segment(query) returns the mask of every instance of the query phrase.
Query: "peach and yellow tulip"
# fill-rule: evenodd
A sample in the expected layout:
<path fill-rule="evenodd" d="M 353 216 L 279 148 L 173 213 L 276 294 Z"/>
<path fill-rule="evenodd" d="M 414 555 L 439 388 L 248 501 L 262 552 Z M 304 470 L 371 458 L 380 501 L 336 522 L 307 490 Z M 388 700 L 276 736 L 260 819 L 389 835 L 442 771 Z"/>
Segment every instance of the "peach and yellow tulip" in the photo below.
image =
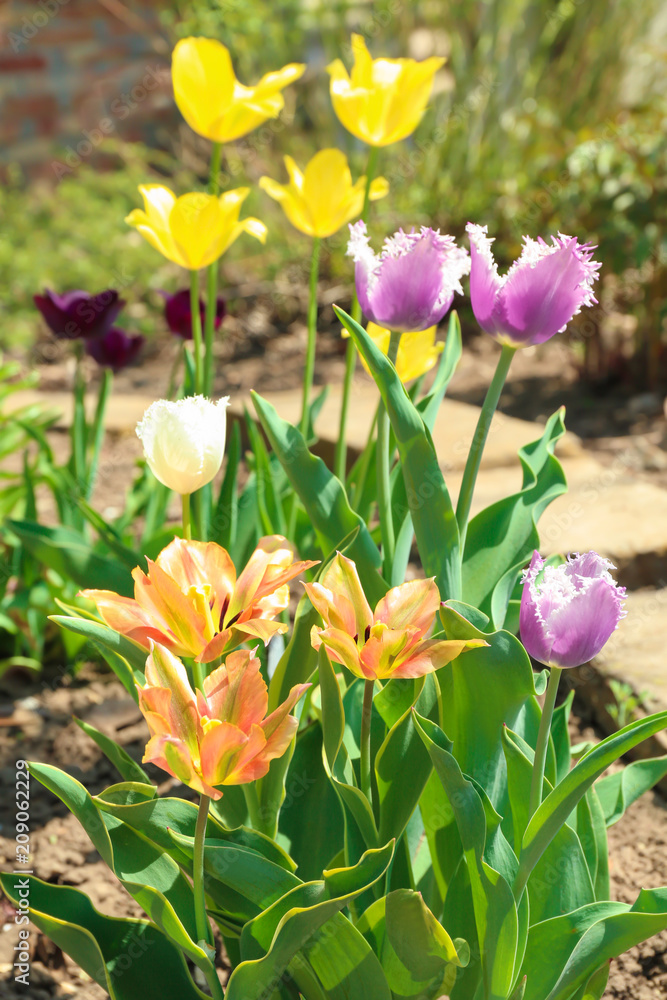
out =
<path fill-rule="evenodd" d="M 404 383 L 419 377 L 433 368 L 437 363 L 445 342 L 436 342 L 437 325 L 422 331 L 406 332 L 402 334 L 395 365 L 398 375 Z M 390 341 L 390 331 L 369 321 L 366 331 L 376 345 L 383 353 L 387 355 Z M 369 375 L 370 370 L 365 359 L 361 357 L 362 363 Z M 344 328 L 342 334 L 344 338 L 349 338 L 349 333 Z"/>
<path fill-rule="evenodd" d="M 266 644 L 274 634 L 287 632 L 287 625 L 273 619 L 289 606 L 289 581 L 316 563 L 309 561 L 294 561 L 293 551 L 284 536 L 275 535 L 262 538 L 239 577 L 227 551 L 214 542 L 205 543 L 176 538 L 160 553 L 155 562 L 148 560 L 148 575 L 138 567 L 132 573 L 135 584 L 135 599 L 104 590 L 85 590 L 80 593 L 94 602 L 104 623 L 149 650 L 151 641 L 162 644 L 178 656 L 193 657 L 197 662 L 209 663 L 249 639 L 259 639 Z"/>
<path fill-rule="evenodd" d="M 283 89 L 301 77 L 305 69 L 304 64 L 290 64 L 277 71 L 266 74 L 255 86 L 246 87 L 236 79 L 228 49 L 216 39 L 197 37 L 180 39 L 175 47 L 172 59 L 172 77 L 176 104 L 187 122 L 195 132 L 214 142 L 230 142 L 247 134 L 270 118 L 278 116 L 284 106 Z"/>
<path fill-rule="evenodd" d="M 328 148 L 315 153 L 302 172 L 290 156 L 285 156 L 284 161 L 289 177 L 289 183 L 284 185 L 266 176 L 260 178 L 259 185 L 270 197 L 279 202 L 292 225 L 306 235 L 323 238 L 331 236 L 352 219 L 360 216 L 364 200 L 366 177 L 362 176 L 353 184 L 347 157 L 338 149 Z M 385 197 L 390 188 L 385 178 L 380 177 L 372 181 L 369 194 L 371 201 Z"/>
<path fill-rule="evenodd" d="M 398 141 L 410 135 L 418 125 L 425 110 L 431 93 L 434 76 L 446 60 L 434 56 L 420 62 L 410 58 L 394 59 L 381 58 L 373 60 L 362 35 L 352 34 L 352 47 L 354 64 L 350 75 L 341 60 L 337 59 L 327 67 L 330 77 L 330 92 L 335 113 L 347 130 L 371 146 L 382 147 Z"/>
<path fill-rule="evenodd" d="M 248 187 L 227 191 L 218 197 L 200 192 L 190 192 L 177 198 L 171 190 L 161 185 L 149 184 L 138 186 L 144 201 L 144 209 L 134 209 L 125 219 L 126 223 L 135 228 L 156 249 L 169 260 L 193 272 L 206 267 L 218 259 L 244 231 L 264 243 L 267 231 L 266 226 L 258 219 L 251 217 L 239 219 L 241 206 L 250 191 Z"/>
<path fill-rule="evenodd" d="M 296 731 L 299 722 L 290 712 L 309 685 L 294 685 L 285 701 L 267 717 L 268 691 L 260 671 L 260 661 L 251 650 L 238 650 L 229 654 L 223 664 L 206 677 L 202 691 L 193 691 L 184 665 L 165 647 L 154 643 L 146 664 L 146 685 L 138 686 L 139 702 L 151 735 L 142 760 L 153 763 L 201 794 L 220 799 L 223 793 L 215 786 L 243 784 L 259 779 L 267 773 L 271 760 L 284 754 Z"/>
<path fill-rule="evenodd" d="M 354 562 L 338 552 L 321 581 L 305 585 L 310 600 L 323 619 L 326 627 L 312 626 L 311 643 L 317 649 L 324 645 L 332 660 L 344 665 L 356 676 L 367 680 L 395 678 L 416 678 L 444 666 L 466 650 L 488 644 L 481 640 L 430 640 L 440 602 L 440 595 L 433 579 L 409 581 L 391 589 L 372 611 L 364 594 Z"/>

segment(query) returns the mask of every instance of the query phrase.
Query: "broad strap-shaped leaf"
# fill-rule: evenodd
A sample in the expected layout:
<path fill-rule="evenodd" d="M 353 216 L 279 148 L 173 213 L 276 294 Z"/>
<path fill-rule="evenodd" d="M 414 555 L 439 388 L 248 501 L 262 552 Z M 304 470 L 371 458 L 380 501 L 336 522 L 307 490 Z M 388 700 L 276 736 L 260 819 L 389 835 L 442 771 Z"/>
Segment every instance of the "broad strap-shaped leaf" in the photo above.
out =
<path fill-rule="evenodd" d="M 576 807 L 582 797 L 607 767 L 645 739 L 667 727 L 667 712 L 661 712 L 633 723 L 598 744 L 586 753 L 569 773 L 553 790 L 536 811 L 525 832 L 520 859 L 520 869 L 516 886 L 517 895 L 521 893 L 532 870 L 558 831 Z"/>
<path fill-rule="evenodd" d="M 449 320 L 447 336 L 434 379 L 428 394 L 415 404 L 428 430 L 432 434 L 437 416 L 448 386 L 462 355 L 462 343 L 460 323 L 456 311 L 452 310 Z M 400 476 L 392 493 L 392 505 L 396 530 L 396 544 L 391 584 L 396 586 L 404 580 L 409 559 L 414 531 L 411 514 L 406 512 L 401 523 L 400 508 L 407 509 L 404 477 Z"/>
<path fill-rule="evenodd" d="M 129 568 L 121 563 L 118 559 L 100 555 L 86 538 L 74 529 L 60 526 L 52 527 L 28 521 L 11 520 L 6 522 L 7 526 L 20 540 L 27 550 L 44 565 L 54 570 L 65 579 L 70 579 L 80 587 L 98 589 L 110 589 L 124 596 L 132 596 L 134 587 Z"/>
<path fill-rule="evenodd" d="M 639 760 L 629 764 L 620 771 L 602 778 L 597 782 L 595 787 L 604 813 L 607 827 L 611 826 L 620 820 L 627 809 L 642 795 L 649 790 L 667 774 L 667 756 Z"/>
<path fill-rule="evenodd" d="M 468 651 L 438 672 L 443 698 L 444 726 L 453 743 L 453 752 L 463 772 L 478 781 L 484 788 L 496 810 L 502 815 L 508 813 L 506 766 L 502 748 L 501 735 L 504 724 L 532 745 L 536 743 L 540 711 L 534 692 L 532 667 L 525 650 L 516 637 L 505 631 L 486 633 L 469 621 L 468 617 L 479 620 L 479 612 L 460 604 L 444 604 L 440 616 L 448 639 L 483 639 L 490 645 Z"/>
<path fill-rule="evenodd" d="M 389 731 L 375 759 L 375 769 L 380 806 L 379 831 L 379 840 L 382 844 L 392 837 L 400 838 L 420 798 L 432 769 L 431 759 L 415 726 L 411 704 Z M 439 692 L 437 682 L 431 673 L 419 679 L 416 688 L 416 699 L 414 706 L 419 714 L 434 721 L 438 718 Z"/>
<path fill-rule="evenodd" d="M 528 882 L 531 923 L 536 923 L 555 915 L 576 909 L 595 901 L 594 883 L 596 866 L 592 865 L 592 872 L 577 832 L 565 823 L 557 833 L 532 872 Z M 506 728 L 503 732 L 503 746 L 507 763 L 514 832 L 514 842 L 517 853 L 529 818 L 528 812 L 533 766 L 534 753 Z M 551 787 L 545 779 L 544 796 L 551 792 Z"/>
<path fill-rule="evenodd" d="M 323 748 L 323 734 L 320 722 L 314 722 L 298 735 L 295 748 L 286 777 L 286 797 L 281 808 L 279 822 L 280 842 L 288 848 L 290 857 L 296 862 L 299 876 L 306 881 L 318 878 L 322 871 L 343 848 L 343 827 L 340 801 L 322 764 Z"/>
<path fill-rule="evenodd" d="M 52 615 L 49 620 L 74 633 L 80 635 L 99 646 L 103 646 L 124 659 L 129 665 L 133 672 L 137 683 L 145 684 L 144 670 L 148 654 L 145 649 L 125 636 L 118 633 L 103 623 L 88 619 L 57 615 Z"/>
<path fill-rule="evenodd" d="M 608 982 L 610 971 L 610 965 L 607 961 L 589 980 L 576 994 L 572 1000 L 602 1000 Z"/>
<path fill-rule="evenodd" d="M 98 912 L 84 893 L 72 887 L 52 885 L 30 875 L 18 876 L 3 872 L 0 876 L 1 888 L 17 908 L 20 901 L 18 889 L 28 888 L 31 920 L 109 994 L 111 1000 L 135 1000 L 146 995 L 148 982 L 153 995 L 166 997 L 176 996 L 181 1000 L 206 1000 L 206 996 L 194 983 L 188 971 L 182 952 L 151 922 L 139 919 L 109 917 Z"/>
<path fill-rule="evenodd" d="M 431 1000 L 449 993 L 457 974 L 457 969 L 466 966 L 470 958 L 468 945 L 462 940 L 453 941 L 449 935 L 425 904 L 420 894 L 406 889 L 399 889 L 378 900 L 365 911 L 357 924 L 357 928 L 371 944 L 381 963 L 393 995 L 408 1000 Z"/>
<path fill-rule="evenodd" d="M 431 757 L 436 772 L 444 787 L 456 818 L 471 887 L 478 941 L 481 948 L 481 975 L 486 1000 L 506 1000 L 513 982 L 517 952 L 522 950 L 519 930 L 519 919 L 511 888 L 505 879 L 484 860 L 487 826 L 483 802 L 471 781 L 463 775 L 457 761 L 451 753 L 452 745 L 440 728 L 428 720 L 415 714 L 417 728 Z"/>
<path fill-rule="evenodd" d="M 566 482 L 562 467 L 554 455 L 554 448 L 565 432 L 564 409 L 559 409 L 548 421 L 541 438 L 519 450 L 519 457 L 523 471 L 523 483 L 520 491 L 491 505 L 474 517 L 468 526 L 463 561 L 463 600 L 485 612 L 497 628 L 503 625 L 507 608 L 519 571 L 528 563 L 533 550 L 539 548 L 539 536 L 536 525 L 545 507 L 566 490 Z"/>
<path fill-rule="evenodd" d="M 633 906 L 617 902 L 599 902 L 534 925 L 531 929 L 522 971 L 527 977 L 525 1000 L 573 1000 L 579 989 L 591 980 L 604 963 L 667 927 L 667 887 L 641 891 Z"/>
<path fill-rule="evenodd" d="M 378 850 L 367 852 L 353 868 L 332 870 L 324 873 L 321 880 L 300 885 L 284 895 L 244 927 L 241 942 L 242 962 L 234 970 L 227 985 L 226 1000 L 258 1000 L 276 987 L 294 956 L 306 946 L 324 926 L 358 895 L 368 889 L 386 870 L 393 852 L 393 842 Z M 370 949 L 363 957 L 364 962 L 371 953 Z"/>
<path fill-rule="evenodd" d="M 75 717 L 74 720 L 81 730 L 92 739 L 116 768 L 124 780 L 150 784 L 150 780 L 139 764 L 134 761 L 118 743 L 98 730 L 88 723 Z"/>
<path fill-rule="evenodd" d="M 565 700 L 554 710 L 551 723 L 551 735 L 554 747 L 556 770 L 556 783 L 563 779 L 569 771 L 571 764 L 571 748 L 568 729 L 568 724 L 575 691 L 571 691 Z"/>
<path fill-rule="evenodd" d="M 362 327 L 335 305 L 333 310 L 350 334 L 377 384 L 396 439 L 404 479 L 409 511 L 411 515 L 420 556 L 426 576 L 435 577 L 442 599 L 461 598 L 461 560 L 459 531 L 451 501 L 430 433 L 421 415 L 412 402 L 394 367 L 387 357 L 374 343 Z"/>
<path fill-rule="evenodd" d="M 205 967 L 208 961 L 207 956 L 197 944 L 192 887 L 175 861 L 141 832 L 133 829 L 108 813 L 100 812 L 89 793 L 78 781 L 52 765 L 30 763 L 30 773 L 61 799 L 76 816 L 109 867 L 150 918 L 197 964 Z"/>
<path fill-rule="evenodd" d="M 380 553 L 363 521 L 350 506 L 343 484 L 330 471 L 322 460 L 310 452 L 299 430 L 280 417 L 273 406 L 253 391 L 252 396 L 258 417 L 273 449 L 281 463 L 293 488 L 298 495 L 317 533 L 324 555 L 337 548 L 345 537 L 358 527 L 358 534 L 348 549 L 348 554 L 355 562 L 367 596 L 372 603 L 380 599 L 388 589 L 378 571 L 381 565 Z"/>

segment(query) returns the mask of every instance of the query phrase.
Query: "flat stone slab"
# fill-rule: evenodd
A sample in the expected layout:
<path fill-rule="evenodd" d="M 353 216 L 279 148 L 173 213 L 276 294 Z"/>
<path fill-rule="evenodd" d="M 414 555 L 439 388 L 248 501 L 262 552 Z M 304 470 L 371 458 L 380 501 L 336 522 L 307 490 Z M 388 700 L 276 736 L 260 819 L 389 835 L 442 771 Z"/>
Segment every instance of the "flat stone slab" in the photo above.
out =
<path fill-rule="evenodd" d="M 615 676 L 631 684 L 639 694 L 646 691 L 656 701 L 656 706 L 649 704 L 651 711 L 662 710 L 667 707 L 667 676 L 665 650 L 667 635 L 667 586 L 655 589 L 647 589 L 628 593 L 626 600 L 627 616 L 620 622 L 619 627 L 595 661 L 595 666 L 606 675 Z"/>

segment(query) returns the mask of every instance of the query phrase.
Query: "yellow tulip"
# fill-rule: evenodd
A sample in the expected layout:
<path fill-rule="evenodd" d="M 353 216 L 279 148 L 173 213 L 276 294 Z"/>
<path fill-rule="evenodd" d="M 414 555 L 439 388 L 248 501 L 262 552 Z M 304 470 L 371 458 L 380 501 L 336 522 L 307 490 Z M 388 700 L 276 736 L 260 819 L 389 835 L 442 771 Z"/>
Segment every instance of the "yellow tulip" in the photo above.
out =
<path fill-rule="evenodd" d="M 315 154 L 302 172 L 291 157 L 285 156 L 284 160 L 290 180 L 285 186 L 266 176 L 260 177 L 259 186 L 281 204 L 288 219 L 297 229 L 309 236 L 324 238 L 331 236 L 347 222 L 361 214 L 365 194 L 366 176 L 361 176 L 354 185 L 346 156 L 340 150 L 329 148 Z M 370 189 L 370 200 L 376 200 L 386 196 L 389 190 L 388 182 L 382 177 L 372 181 Z"/>
<path fill-rule="evenodd" d="M 189 193 L 177 198 L 170 189 L 159 185 L 152 184 L 138 186 L 144 201 L 144 209 L 134 209 L 126 218 L 126 222 L 137 229 L 147 241 L 168 259 L 190 270 L 198 270 L 209 265 L 222 255 L 241 233 L 246 232 L 264 243 L 267 231 L 266 226 L 256 218 L 239 219 L 241 205 L 249 193 L 249 188 L 240 188 L 226 192 L 218 197 L 198 192 Z"/>
<path fill-rule="evenodd" d="M 330 91 L 335 113 L 348 131 L 371 146 L 385 146 L 403 139 L 415 130 L 425 110 L 431 93 L 434 75 L 445 62 L 442 58 L 432 57 L 420 62 L 409 58 L 372 60 L 362 36 L 352 34 L 354 65 L 350 76 L 341 60 L 337 59 L 327 67 L 330 77 Z"/>
<path fill-rule="evenodd" d="M 412 380 L 426 373 L 435 366 L 444 347 L 444 342 L 436 342 L 436 336 L 437 326 L 433 326 L 425 330 L 402 333 L 395 366 L 399 376 L 404 383 Z M 366 331 L 376 345 L 383 353 L 387 354 L 390 341 L 390 331 L 370 321 Z M 370 375 L 370 370 L 363 356 L 362 363 L 366 370 Z M 343 330 L 343 336 L 347 338 L 350 334 Z"/>
<path fill-rule="evenodd" d="M 301 64 L 290 64 L 275 72 L 268 73 L 253 87 L 246 87 L 236 79 L 228 49 L 216 39 L 188 37 L 178 42 L 172 55 L 172 77 L 176 104 L 190 127 L 199 134 L 214 142 L 229 142 L 244 136 L 270 118 L 277 117 L 285 105 L 281 91 L 304 74 L 305 66 Z"/>

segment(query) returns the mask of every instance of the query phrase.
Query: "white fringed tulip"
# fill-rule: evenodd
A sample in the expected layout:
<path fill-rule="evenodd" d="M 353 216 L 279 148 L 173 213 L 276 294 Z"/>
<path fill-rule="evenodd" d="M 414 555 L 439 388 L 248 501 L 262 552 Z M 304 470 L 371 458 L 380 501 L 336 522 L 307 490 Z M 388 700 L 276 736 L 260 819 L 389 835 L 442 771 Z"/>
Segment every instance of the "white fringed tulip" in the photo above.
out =
<path fill-rule="evenodd" d="M 226 411 L 230 397 L 221 398 L 215 403 L 198 394 L 177 401 L 159 400 L 150 405 L 135 430 L 143 445 L 145 458 L 151 471 L 162 484 L 182 495 L 190 494 L 212 481 L 221 466 L 226 441 Z"/>

